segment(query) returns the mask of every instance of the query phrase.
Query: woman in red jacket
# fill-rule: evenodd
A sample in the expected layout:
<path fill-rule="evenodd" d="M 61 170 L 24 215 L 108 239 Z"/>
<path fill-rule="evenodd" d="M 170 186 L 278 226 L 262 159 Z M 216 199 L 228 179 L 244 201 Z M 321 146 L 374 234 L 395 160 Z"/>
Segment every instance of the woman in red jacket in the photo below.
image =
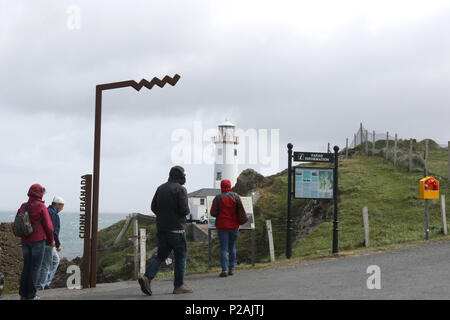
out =
<path fill-rule="evenodd" d="M 241 200 L 238 194 L 231 191 L 231 184 L 230 180 L 221 180 L 221 193 L 214 198 L 210 212 L 212 216 L 216 217 L 215 227 L 218 232 L 218 235 L 220 243 L 220 256 L 222 271 L 219 277 L 226 277 L 228 269 L 228 275 L 233 275 L 233 272 L 236 260 L 236 250 L 235 246 L 239 231 L 239 224 L 238 215 L 236 211 L 237 205 Z M 229 265 L 227 262 L 227 250 L 229 255 Z"/>
<path fill-rule="evenodd" d="M 44 255 L 45 243 L 47 239 L 54 245 L 53 226 L 48 212 L 44 202 L 42 199 L 45 192 L 45 188 L 38 184 L 33 184 L 30 188 L 27 194 L 29 198 L 27 202 L 22 204 L 17 213 L 24 211 L 27 206 L 29 209 L 29 216 L 33 229 L 33 233 L 27 237 L 21 238 L 23 258 L 23 267 L 21 276 L 19 293 L 21 300 L 40 299 L 36 294 L 36 288 L 39 274 Z"/>

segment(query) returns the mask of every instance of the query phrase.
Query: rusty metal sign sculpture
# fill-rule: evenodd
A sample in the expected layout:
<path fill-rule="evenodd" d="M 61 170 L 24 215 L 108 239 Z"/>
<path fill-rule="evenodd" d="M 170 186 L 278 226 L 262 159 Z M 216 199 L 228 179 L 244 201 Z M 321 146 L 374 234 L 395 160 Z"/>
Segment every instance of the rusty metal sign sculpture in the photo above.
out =
<path fill-rule="evenodd" d="M 81 183 L 80 204 L 80 212 L 84 212 L 80 214 L 79 238 L 84 239 L 83 262 L 82 271 L 83 269 L 83 288 L 89 288 L 91 281 L 90 277 L 91 257 L 92 254 L 91 249 L 91 210 L 92 188 L 92 175 L 88 174 L 81 177 L 82 179 Z"/>
<path fill-rule="evenodd" d="M 97 249 L 98 241 L 97 237 L 98 229 L 99 186 L 100 164 L 101 119 L 102 111 L 102 91 L 126 87 L 132 87 L 138 91 L 144 87 L 151 89 L 156 85 L 163 88 L 167 83 L 174 87 L 181 75 L 176 74 L 172 77 L 166 76 L 161 80 L 155 76 L 150 82 L 143 78 L 139 83 L 133 80 L 96 85 L 95 118 L 94 141 L 94 160 L 93 169 L 92 192 L 90 191 L 91 182 L 89 182 L 92 176 L 86 174 L 85 184 L 82 183 L 81 209 L 85 213 L 82 221 L 80 215 L 80 238 L 82 234 L 85 240 L 84 244 L 83 271 L 83 288 L 92 288 L 96 287 L 97 273 Z M 82 186 L 86 186 L 85 191 Z M 82 227 L 84 227 L 81 233 Z"/>

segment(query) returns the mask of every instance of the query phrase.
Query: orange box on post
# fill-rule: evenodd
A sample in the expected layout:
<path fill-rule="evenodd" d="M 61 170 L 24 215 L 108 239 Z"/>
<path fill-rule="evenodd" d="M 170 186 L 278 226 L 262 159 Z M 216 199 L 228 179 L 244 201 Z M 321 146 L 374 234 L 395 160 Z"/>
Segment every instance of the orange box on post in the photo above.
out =
<path fill-rule="evenodd" d="M 421 179 L 419 183 L 419 191 L 420 199 L 439 199 L 439 181 L 436 179 L 432 177 L 426 177 L 422 179 Z"/>

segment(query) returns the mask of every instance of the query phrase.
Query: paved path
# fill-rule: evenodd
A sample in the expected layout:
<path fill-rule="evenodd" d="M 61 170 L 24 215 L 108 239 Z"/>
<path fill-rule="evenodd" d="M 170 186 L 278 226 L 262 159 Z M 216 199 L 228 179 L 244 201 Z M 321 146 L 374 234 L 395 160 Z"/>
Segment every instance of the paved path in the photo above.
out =
<path fill-rule="evenodd" d="M 109 284 L 100 284 L 94 289 L 79 290 L 57 289 L 40 292 L 41 299 L 147 299 L 151 300 L 164 299 L 191 299 L 195 300 L 208 299 L 255 299 L 259 300 L 270 299 L 450 299 L 450 240 L 423 244 L 395 250 L 348 257 L 331 258 L 273 266 L 258 270 L 237 271 L 233 277 L 219 278 L 217 274 L 207 274 L 187 276 L 186 283 L 194 287 L 194 294 L 172 295 L 172 280 L 152 281 L 153 296 L 149 297 L 141 293 L 137 281 L 132 281 Z M 381 290 L 367 290 L 367 280 L 370 275 L 366 273 L 369 265 L 378 265 L 381 270 Z M 3 299 L 17 299 L 17 295 L 7 295 Z"/>

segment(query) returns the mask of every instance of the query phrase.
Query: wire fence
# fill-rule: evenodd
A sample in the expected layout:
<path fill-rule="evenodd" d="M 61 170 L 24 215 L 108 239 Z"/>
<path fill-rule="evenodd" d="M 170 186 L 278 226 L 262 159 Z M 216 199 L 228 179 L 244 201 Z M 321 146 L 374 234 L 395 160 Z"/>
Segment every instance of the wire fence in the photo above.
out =
<path fill-rule="evenodd" d="M 410 138 L 400 136 L 396 133 L 392 134 L 393 133 L 385 132 L 381 133 L 374 130 L 370 130 L 364 127 L 362 123 L 361 123 L 359 128 L 355 134 L 351 138 L 351 142 L 349 146 L 350 148 L 354 148 L 367 142 L 374 143 L 378 141 L 387 141 L 392 140 L 390 141 L 401 140 L 410 140 Z M 440 147 L 444 148 L 448 147 L 449 141 L 446 142 L 442 141 L 435 141 Z"/>

